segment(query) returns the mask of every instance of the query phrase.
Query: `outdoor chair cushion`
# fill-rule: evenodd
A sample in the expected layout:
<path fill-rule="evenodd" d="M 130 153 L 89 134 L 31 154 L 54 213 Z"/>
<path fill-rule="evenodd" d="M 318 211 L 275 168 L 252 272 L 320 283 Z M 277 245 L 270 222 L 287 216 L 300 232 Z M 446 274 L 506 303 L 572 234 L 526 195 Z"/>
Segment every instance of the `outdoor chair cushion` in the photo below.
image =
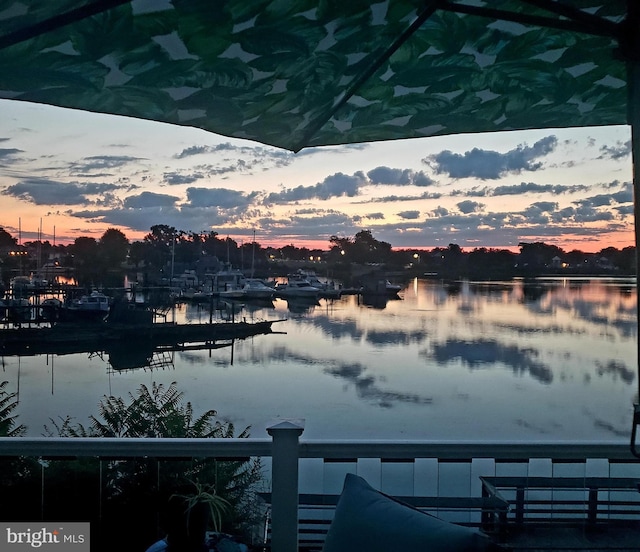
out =
<path fill-rule="evenodd" d="M 387 552 L 391 551 L 418 552 L 436 551 L 441 552 L 482 551 L 493 549 L 490 539 L 478 530 L 445 521 L 407 505 L 373 488 L 362 478 L 353 474 L 346 474 L 343 490 L 337 504 L 334 518 L 328 531 L 323 552 Z"/>

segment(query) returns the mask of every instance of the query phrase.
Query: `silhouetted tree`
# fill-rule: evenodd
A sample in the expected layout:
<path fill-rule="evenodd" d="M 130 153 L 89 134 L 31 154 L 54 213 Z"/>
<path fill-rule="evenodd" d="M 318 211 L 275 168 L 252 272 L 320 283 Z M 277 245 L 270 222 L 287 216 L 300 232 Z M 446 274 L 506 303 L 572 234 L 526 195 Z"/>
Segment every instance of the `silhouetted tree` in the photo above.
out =
<path fill-rule="evenodd" d="M 522 242 L 519 244 L 520 250 L 520 256 L 518 264 L 521 270 L 527 272 L 538 272 L 546 270 L 552 263 L 553 258 L 557 256 L 561 258 L 564 256 L 564 251 L 560 248 L 554 245 L 549 245 L 542 242 L 528 243 Z"/>
<path fill-rule="evenodd" d="M 17 243 L 17 239 L 13 237 L 2 227 L 0 227 L 0 247 L 14 247 Z"/>
<path fill-rule="evenodd" d="M 351 249 L 349 254 L 354 262 L 363 263 L 384 263 L 390 260 L 392 251 L 392 247 L 389 243 L 377 240 L 373 237 L 371 230 L 362 230 L 355 235 Z"/>
<path fill-rule="evenodd" d="M 99 242 L 99 253 L 102 260 L 106 265 L 107 269 L 112 268 L 119 268 L 122 263 L 126 260 L 129 249 L 129 242 L 124 233 L 116 228 L 108 228 L 102 236 Z"/>
<path fill-rule="evenodd" d="M 101 270 L 99 260 L 99 252 L 98 243 L 95 238 L 89 237 L 80 237 L 75 239 L 73 244 L 70 248 L 74 259 L 74 266 L 76 278 L 81 285 L 87 286 L 91 284 L 96 285 L 100 284 L 101 280 Z"/>
<path fill-rule="evenodd" d="M 150 266 L 161 269 L 168 265 L 171 260 L 174 250 L 175 242 L 178 232 L 174 227 L 162 224 L 152 226 L 149 233 L 144 238 L 144 242 L 150 246 L 147 252 L 146 260 Z"/>

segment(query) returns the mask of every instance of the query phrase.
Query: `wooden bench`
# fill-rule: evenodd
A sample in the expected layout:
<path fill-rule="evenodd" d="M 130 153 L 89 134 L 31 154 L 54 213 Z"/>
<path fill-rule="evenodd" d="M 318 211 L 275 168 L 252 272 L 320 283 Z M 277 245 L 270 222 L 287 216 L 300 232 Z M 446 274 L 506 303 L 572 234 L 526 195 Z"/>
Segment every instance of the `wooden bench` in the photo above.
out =
<path fill-rule="evenodd" d="M 502 530 L 507 522 L 511 520 L 517 524 L 567 522 L 580 520 L 590 526 L 595 526 L 599 520 L 610 522 L 612 518 L 637 518 L 640 513 L 640 479 L 632 478 L 590 477 L 537 477 L 515 476 L 493 477 L 481 476 L 483 498 L 498 497 L 510 505 L 509 512 L 503 512 L 501 520 Z"/>
<path fill-rule="evenodd" d="M 500 528 L 498 523 L 503 520 L 509 503 L 499 496 L 441 497 L 393 496 L 397 500 L 428 513 L 437 516 L 446 512 L 477 513 L 478 522 L 470 521 L 454 522 L 463 525 L 478 527 L 489 534 Z M 315 552 L 321 551 L 340 495 L 316 494 L 299 494 L 298 521 L 298 551 Z M 264 549 L 269 551 L 271 531 L 270 517 L 267 513 L 266 520 Z M 269 506 L 271 502 L 271 493 L 264 492 L 257 495 Z"/>

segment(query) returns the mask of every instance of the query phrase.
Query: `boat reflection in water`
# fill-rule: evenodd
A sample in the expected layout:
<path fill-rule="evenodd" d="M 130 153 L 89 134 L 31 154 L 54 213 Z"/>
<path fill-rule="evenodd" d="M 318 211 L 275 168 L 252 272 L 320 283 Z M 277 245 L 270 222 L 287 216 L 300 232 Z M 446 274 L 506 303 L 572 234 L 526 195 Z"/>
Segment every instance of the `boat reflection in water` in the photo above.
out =
<path fill-rule="evenodd" d="M 133 347 L 120 344 L 113 344 L 103 351 L 91 353 L 90 355 L 97 355 L 104 359 L 105 355 L 110 368 L 114 373 L 128 370 L 147 369 L 154 370 L 175 369 L 175 352 L 196 351 L 211 351 L 226 348 L 232 349 L 234 345 L 234 339 L 223 343 L 204 343 L 169 346 L 160 346 L 156 347 L 146 341 L 137 347 Z"/>
<path fill-rule="evenodd" d="M 92 323 L 85 323 L 81 316 L 85 313 L 103 312 L 101 306 L 106 295 L 93 295 L 96 301 L 87 303 L 92 306 L 79 308 L 80 318 L 67 319 L 66 308 L 55 303 L 46 305 L 45 309 L 60 309 L 56 316 L 51 317 L 50 324 L 38 324 L 25 327 L 7 327 L 0 329 L 0 354 L 7 356 L 62 355 L 77 353 L 106 353 L 116 361 L 111 364 L 133 367 L 149 365 L 154 352 L 163 351 L 214 349 L 227 346 L 230 340 L 241 339 L 271 332 L 272 321 L 246 322 L 248 321 L 183 324 L 165 321 L 157 322 L 155 310 L 130 302 L 115 302 L 101 318 L 91 318 Z"/>
<path fill-rule="evenodd" d="M 302 296 L 300 297 L 288 297 L 284 299 L 286 303 L 288 311 L 295 314 L 300 314 L 309 313 L 316 307 L 320 306 L 320 301 L 315 297 L 306 297 Z"/>

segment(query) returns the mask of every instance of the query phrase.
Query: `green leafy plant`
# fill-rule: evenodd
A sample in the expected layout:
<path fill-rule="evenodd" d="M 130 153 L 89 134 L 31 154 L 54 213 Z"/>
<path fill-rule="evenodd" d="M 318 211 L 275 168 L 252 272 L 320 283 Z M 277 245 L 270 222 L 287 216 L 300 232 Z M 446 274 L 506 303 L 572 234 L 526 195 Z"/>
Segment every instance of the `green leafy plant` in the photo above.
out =
<path fill-rule="evenodd" d="M 39 511 L 33 506 L 39 504 L 40 491 L 39 478 L 40 466 L 35 458 L 23 456 L 17 457 L 0 457 L 0 488 L 2 488 L 2 501 L 0 501 L 0 519 L 6 520 L 23 519 L 32 519 Z M 27 430 L 26 426 L 17 423 L 17 417 L 15 410 L 19 404 L 17 393 L 7 391 L 8 382 L 3 380 L 0 384 L 0 437 L 19 437 L 25 435 Z"/>
<path fill-rule="evenodd" d="M 112 519 L 121 526 L 130 522 L 139 536 L 143 527 L 156 527 L 158 513 L 150 505 L 160 507 L 174 497 L 172 502 L 182 495 L 185 501 L 184 508 L 191 512 L 207 507 L 215 530 L 237 534 L 249 533 L 259 518 L 259 509 L 254 492 L 262 479 L 262 465 L 258 458 L 223 460 L 207 457 L 184 460 L 162 460 L 146 457 L 123 460 L 115 459 L 103 461 L 100 466 L 100 483 L 102 495 L 100 506 L 102 519 Z M 74 437 L 215 438 L 243 438 L 249 436 L 249 426 L 237 435 L 233 423 L 218 420 L 216 410 L 208 410 L 200 415 L 196 415 L 191 403 L 185 400 L 174 381 L 167 387 L 155 383 L 150 387 L 142 384 L 135 393 L 129 393 L 129 401 L 120 397 L 106 396 L 99 404 L 99 415 L 89 417 L 90 424 L 83 425 L 68 416 L 57 421 L 51 420 L 51 427 L 44 427 L 49 436 Z M 50 462 L 48 470 L 51 477 L 59 472 L 60 493 L 52 488 L 48 496 L 69 496 L 68 490 L 62 491 L 68 478 L 69 463 L 78 474 L 83 468 L 78 461 Z M 80 484 L 81 489 L 95 488 L 93 484 Z M 78 502 L 86 504 L 91 501 L 88 497 Z"/>
<path fill-rule="evenodd" d="M 184 500 L 186 517 L 188 522 L 194 509 L 199 505 L 205 505 L 215 531 L 220 531 L 222 524 L 222 515 L 230 510 L 230 503 L 225 499 L 217 494 L 214 485 L 208 484 L 202 484 L 197 481 L 189 481 L 193 488 L 193 492 L 186 494 L 181 494 L 177 493 L 171 496 L 177 498 Z"/>
<path fill-rule="evenodd" d="M 0 436 L 7 437 L 15 437 L 24 435 L 26 432 L 26 427 L 16 423 L 16 417 L 13 413 L 18 404 L 16 393 L 8 393 L 5 389 L 8 384 L 7 380 L 0 383 Z"/>

